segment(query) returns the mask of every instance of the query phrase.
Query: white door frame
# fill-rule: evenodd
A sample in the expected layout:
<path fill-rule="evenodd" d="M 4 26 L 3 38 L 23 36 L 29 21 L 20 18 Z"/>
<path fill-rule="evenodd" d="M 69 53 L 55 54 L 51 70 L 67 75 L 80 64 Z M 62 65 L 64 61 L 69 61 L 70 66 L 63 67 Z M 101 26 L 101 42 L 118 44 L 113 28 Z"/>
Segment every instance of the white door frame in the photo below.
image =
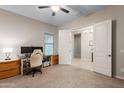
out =
<path fill-rule="evenodd" d="M 82 32 L 86 30 L 93 29 L 93 26 L 88 26 L 83 28 L 72 30 L 70 30 L 72 34 L 72 41 L 73 45 L 72 43 L 73 47 L 72 45 L 73 51 L 72 50 L 73 55 L 73 59 L 74 57 L 74 35 L 78 33 L 81 34 L 81 42 L 82 40 Z M 82 47 L 81 49 L 81 61 L 82 59 Z M 81 48 L 82 46 L 82 41 L 81 43 Z"/>
<path fill-rule="evenodd" d="M 72 53 L 73 55 L 72 54 L 72 59 L 74 59 L 74 35 L 77 34 L 81 34 L 81 31 L 79 30 L 76 31 L 74 30 L 71 31 L 72 35 L 72 49 L 73 47 L 72 51 L 73 49 Z"/>

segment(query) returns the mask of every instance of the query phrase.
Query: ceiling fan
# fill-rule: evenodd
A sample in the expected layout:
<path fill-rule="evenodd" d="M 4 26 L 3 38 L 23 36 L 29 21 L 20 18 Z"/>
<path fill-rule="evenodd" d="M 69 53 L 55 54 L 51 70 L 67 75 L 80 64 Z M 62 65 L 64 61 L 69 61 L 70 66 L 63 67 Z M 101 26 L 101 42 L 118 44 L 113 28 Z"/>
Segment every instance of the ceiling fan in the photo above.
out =
<path fill-rule="evenodd" d="M 37 8 L 42 9 L 47 8 L 51 8 L 53 12 L 52 15 L 53 16 L 55 16 L 56 13 L 61 10 L 62 11 L 66 13 L 69 13 L 70 11 L 59 6 L 55 5 L 51 6 L 40 6 Z"/>

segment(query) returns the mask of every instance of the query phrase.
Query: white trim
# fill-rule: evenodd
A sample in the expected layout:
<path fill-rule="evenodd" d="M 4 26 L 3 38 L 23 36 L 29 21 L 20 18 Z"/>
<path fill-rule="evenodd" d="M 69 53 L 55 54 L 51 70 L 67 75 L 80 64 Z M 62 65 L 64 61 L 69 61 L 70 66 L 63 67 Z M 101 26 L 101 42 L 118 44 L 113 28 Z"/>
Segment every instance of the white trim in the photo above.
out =
<path fill-rule="evenodd" d="M 91 62 L 91 59 L 88 59 L 82 58 L 82 60 L 80 61 L 85 62 Z"/>
<path fill-rule="evenodd" d="M 45 45 L 49 45 L 47 44 L 52 45 L 53 45 L 53 53 L 52 54 L 56 53 L 55 52 L 54 46 L 55 48 L 54 43 L 55 39 L 54 41 L 55 38 L 54 37 L 55 37 L 54 34 L 55 33 L 49 32 L 44 32 L 44 45 L 43 52 L 45 55 L 46 56 L 50 56 L 45 54 Z M 53 36 L 53 41 L 53 43 L 46 43 L 45 40 L 45 35 L 49 35 Z"/>
<path fill-rule="evenodd" d="M 124 77 L 115 75 L 114 78 L 115 78 L 119 79 L 124 80 Z"/>

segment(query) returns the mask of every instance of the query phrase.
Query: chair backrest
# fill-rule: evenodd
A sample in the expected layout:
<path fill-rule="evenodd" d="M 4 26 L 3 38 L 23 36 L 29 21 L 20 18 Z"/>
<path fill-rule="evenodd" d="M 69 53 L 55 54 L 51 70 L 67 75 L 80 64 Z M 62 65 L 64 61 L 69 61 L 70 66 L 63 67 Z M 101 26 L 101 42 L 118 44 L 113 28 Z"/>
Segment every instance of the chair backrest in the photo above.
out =
<path fill-rule="evenodd" d="M 42 65 L 43 55 L 43 54 L 40 49 L 35 49 L 31 55 L 30 60 L 30 66 L 32 67 L 36 67 Z"/>

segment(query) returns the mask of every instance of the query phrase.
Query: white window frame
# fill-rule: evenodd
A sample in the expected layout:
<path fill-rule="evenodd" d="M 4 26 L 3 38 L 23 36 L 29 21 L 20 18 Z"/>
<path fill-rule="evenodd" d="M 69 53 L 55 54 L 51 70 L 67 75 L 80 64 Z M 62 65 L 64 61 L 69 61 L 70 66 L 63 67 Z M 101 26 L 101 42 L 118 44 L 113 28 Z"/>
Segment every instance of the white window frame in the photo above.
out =
<path fill-rule="evenodd" d="M 50 55 L 46 55 L 45 52 L 45 46 L 48 45 L 53 45 L 53 54 L 50 54 L 53 55 L 54 53 L 54 34 L 53 33 L 45 32 L 44 35 L 44 52 L 45 56 L 50 56 Z M 49 35 L 53 36 L 53 43 L 46 43 L 45 40 L 45 35 Z"/>

